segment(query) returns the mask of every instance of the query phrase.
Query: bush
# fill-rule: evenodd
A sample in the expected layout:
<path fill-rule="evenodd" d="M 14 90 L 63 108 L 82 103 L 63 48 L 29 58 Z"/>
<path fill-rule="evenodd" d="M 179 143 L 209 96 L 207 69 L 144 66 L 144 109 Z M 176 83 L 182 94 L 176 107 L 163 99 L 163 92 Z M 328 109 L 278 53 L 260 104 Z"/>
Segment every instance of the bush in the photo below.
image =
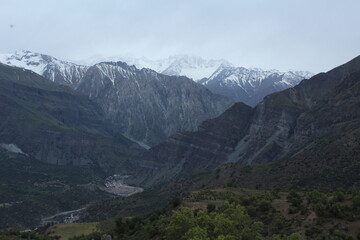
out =
<path fill-rule="evenodd" d="M 271 204 L 270 201 L 266 200 L 262 199 L 264 200 L 260 200 L 260 202 L 258 204 L 259 209 L 264 212 L 269 210 L 271 208 Z"/>
<path fill-rule="evenodd" d="M 289 203 L 290 202 L 294 207 L 299 207 L 302 203 L 303 201 L 301 197 L 296 191 L 292 190 L 288 193 L 287 199 Z"/>
<path fill-rule="evenodd" d="M 344 217 L 343 206 L 339 203 L 335 203 L 333 204 L 332 204 L 330 208 L 330 212 L 331 212 L 333 216 L 340 218 L 343 218 Z"/>
<path fill-rule="evenodd" d="M 327 198 L 326 195 L 316 190 L 312 190 L 314 191 L 308 192 L 306 196 L 309 203 L 317 204 L 320 203 L 325 204 L 327 202 Z"/>
<path fill-rule="evenodd" d="M 207 206 L 208 213 L 209 212 L 214 212 L 212 211 L 216 210 L 216 205 L 214 204 L 209 203 Z"/>
<path fill-rule="evenodd" d="M 339 191 L 339 190 L 335 192 L 334 195 L 334 201 L 341 202 L 345 200 L 345 193 L 343 191 Z"/>
<path fill-rule="evenodd" d="M 172 200 L 172 204 L 173 208 L 174 208 L 178 207 L 181 203 L 181 202 L 180 198 L 175 198 Z"/>
<path fill-rule="evenodd" d="M 357 196 L 354 196 L 352 200 L 353 202 L 353 209 L 360 209 L 360 195 L 355 195 Z"/>

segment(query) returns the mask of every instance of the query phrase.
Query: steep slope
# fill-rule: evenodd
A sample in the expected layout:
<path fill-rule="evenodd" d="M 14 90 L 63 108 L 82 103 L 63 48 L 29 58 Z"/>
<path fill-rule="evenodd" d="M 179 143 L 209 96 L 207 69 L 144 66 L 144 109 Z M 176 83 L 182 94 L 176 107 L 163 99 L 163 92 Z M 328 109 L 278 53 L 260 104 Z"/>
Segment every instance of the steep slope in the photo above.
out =
<path fill-rule="evenodd" d="M 67 87 L 53 83 L 31 71 L 23 69 L 0 64 L 0 144 L 13 144 L 20 148 L 23 152 L 43 162 L 61 165 L 70 165 L 88 167 L 109 173 L 124 172 L 130 172 L 134 170 L 134 163 L 130 160 L 139 152 L 134 147 L 139 148 L 136 144 L 127 139 L 114 130 L 109 123 L 103 120 L 101 108 L 84 96 L 79 94 Z"/>
<path fill-rule="evenodd" d="M 236 101 L 243 102 L 251 106 L 254 106 L 262 100 L 266 95 L 292 87 L 298 84 L 301 80 L 306 79 L 312 76 L 312 74 L 308 72 L 295 71 L 283 72 L 272 70 L 268 71 L 259 69 L 249 69 L 241 67 L 236 67 L 221 65 L 208 79 L 204 79 L 199 82 L 201 83 L 213 92 L 230 98 Z"/>
<path fill-rule="evenodd" d="M 195 130 L 200 123 L 206 119 L 216 117 L 232 104 L 231 100 L 221 96 L 212 93 L 204 87 L 195 83 L 186 77 L 169 76 L 161 74 L 149 69 L 138 69 L 134 66 L 129 66 L 125 63 L 119 62 L 104 62 L 93 66 L 89 68 L 77 90 L 86 94 L 100 105 L 104 111 L 106 116 L 115 126 L 118 129 L 127 136 L 150 145 L 154 145 L 160 142 L 170 135 L 178 131 Z"/>
<path fill-rule="evenodd" d="M 82 78 L 88 67 L 64 61 L 59 60 L 51 56 L 32 52 L 22 50 L 24 51 L 17 52 L 13 54 L 0 54 L 0 61 L 1 63 L 26 69 L 31 70 L 38 74 L 43 76 L 48 79 L 56 83 L 69 86 L 75 88 L 79 83 Z"/>
<path fill-rule="evenodd" d="M 149 171 L 151 177 L 142 182 L 150 185 L 168 180 L 177 176 L 189 175 L 197 170 L 204 170 L 203 166 L 208 166 L 206 170 L 213 168 L 227 162 L 233 162 L 251 164 L 270 162 L 290 157 L 297 153 L 304 152 L 308 146 L 323 138 L 340 139 L 360 128 L 358 87 L 360 67 L 360 56 L 351 61 L 326 73 L 322 73 L 302 82 L 293 88 L 269 95 L 253 109 L 249 109 L 241 104 L 236 104 L 217 119 L 211 120 L 198 132 L 187 134 L 176 134 L 160 145 L 153 148 L 141 158 L 148 160 L 148 165 L 154 169 Z M 226 128 L 221 131 L 225 133 L 221 139 L 211 131 L 213 123 L 218 128 Z M 221 146 L 222 152 L 212 155 L 206 154 L 215 150 L 216 146 Z M 202 140 L 203 135 L 211 136 L 211 145 L 208 139 Z M 336 149 L 329 144 L 324 150 Z M 352 144 L 350 140 L 343 144 Z M 171 177 L 165 174 L 171 172 Z M 230 120 L 234 124 L 227 124 Z M 233 140 L 227 142 L 223 139 Z"/>

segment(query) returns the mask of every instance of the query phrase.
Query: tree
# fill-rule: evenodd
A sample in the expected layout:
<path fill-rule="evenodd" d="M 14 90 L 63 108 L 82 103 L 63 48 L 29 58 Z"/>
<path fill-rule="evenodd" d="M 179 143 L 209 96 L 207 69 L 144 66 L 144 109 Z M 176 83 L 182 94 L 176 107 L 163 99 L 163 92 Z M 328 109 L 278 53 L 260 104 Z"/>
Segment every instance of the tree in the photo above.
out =
<path fill-rule="evenodd" d="M 355 209 L 359 209 L 360 207 L 360 195 L 355 195 L 357 196 L 354 196 L 352 200 L 353 202 L 353 208 Z"/>
<path fill-rule="evenodd" d="M 181 207 L 177 210 L 173 211 L 173 213 L 168 226 L 166 230 L 168 234 L 166 234 L 169 239 L 182 239 L 186 240 L 185 235 L 189 230 L 195 226 L 193 211 L 190 209 L 186 207 Z"/>
<path fill-rule="evenodd" d="M 292 190 L 288 193 L 287 200 L 295 207 L 299 207 L 303 201 L 301 197 L 296 191 Z"/>
<path fill-rule="evenodd" d="M 300 233 L 292 233 L 294 234 L 286 235 L 281 235 L 279 234 L 273 235 L 272 240 L 301 240 L 301 236 Z"/>
<path fill-rule="evenodd" d="M 185 235 L 185 239 L 190 240 L 210 240 L 210 239 L 206 230 L 198 226 L 197 227 L 191 228 Z"/>

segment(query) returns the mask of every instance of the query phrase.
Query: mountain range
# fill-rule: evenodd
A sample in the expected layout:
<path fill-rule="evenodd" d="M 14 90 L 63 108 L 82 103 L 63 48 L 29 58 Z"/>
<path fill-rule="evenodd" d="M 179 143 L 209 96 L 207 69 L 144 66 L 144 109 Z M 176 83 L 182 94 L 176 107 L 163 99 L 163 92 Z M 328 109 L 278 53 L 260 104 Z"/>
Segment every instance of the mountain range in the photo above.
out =
<path fill-rule="evenodd" d="M 288 189 L 300 187 L 314 187 L 322 189 L 333 189 L 337 187 L 348 187 L 359 184 L 360 114 L 360 56 L 345 64 L 302 81 L 294 87 L 268 95 L 254 107 L 241 103 L 234 103 L 225 97 L 212 93 L 202 85 L 182 76 L 169 76 L 146 68 L 140 69 L 122 62 L 104 62 L 82 68 L 83 74 L 80 80 L 64 81 L 57 75 L 50 79 L 26 69 L 0 64 L 0 159 L 2 166 L 1 188 L 3 193 L 0 200 L 11 207 L 0 207 L 0 212 L 10 219 L 12 225 L 6 225 L 6 221 L 0 222 L 2 226 L 8 227 L 21 222 L 21 227 L 39 223 L 42 213 L 50 214 L 89 204 L 93 193 L 97 200 L 109 197 L 108 193 L 100 190 L 99 184 L 112 174 L 125 174 L 124 183 L 142 187 L 147 190 L 133 198 L 112 198 L 110 202 L 100 203 L 89 208 L 96 216 L 117 216 L 114 206 L 124 215 L 147 212 L 172 198 L 189 190 L 211 186 L 228 185 L 254 188 L 258 187 Z M 218 74 L 244 76 L 249 69 L 224 67 Z M 48 65 L 41 61 L 35 62 L 29 57 L 25 66 L 38 66 L 38 72 L 44 74 Z M 286 74 L 275 73 L 272 78 L 278 77 L 289 82 Z M 144 142 L 152 146 L 148 151 L 142 147 Z M 34 208 L 40 210 L 32 214 Z M 58 66 L 64 63 L 58 60 Z"/>
<path fill-rule="evenodd" d="M 262 100 L 266 95 L 286 89 L 295 86 L 300 83 L 301 80 L 310 78 L 313 74 L 305 71 L 294 71 L 282 72 L 275 70 L 265 70 L 254 68 L 235 67 L 226 65 L 222 65 L 208 78 L 203 79 L 198 82 L 205 86 L 213 92 L 230 98 L 238 102 L 242 102 L 250 106 L 254 106 Z"/>
<path fill-rule="evenodd" d="M 225 163 L 236 163 L 242 165 L 253 165 L 286 160 L 275 167 L 277 174 L 267 172 L 263 177 L 256 175 L 246 174 L 247 178 L 242 182 L 251 181 L 256 176 L 260 179 L 269 179 L 266 177 L 283 175 L 289 178 L 298 177 L 294 184 L 305 181 L 312 174 L 326 175 L 342 169 L 342 175 L 352 179 L 352 181 L 344 180 L 341 184 L 354 183 L 360 181 L 352 169 L 358 169 L 359 152 L 357 147 L 359 143 L 360 116 L 359 102 L 360 56 L 326 73 L 320 73 L 292 88 L 266 96 L 254 109 L 240 102 L 234 105 L 217 118 L 208 120 L 202 123 L 197 132 L 189 132 L 177 133 L 164 142 L 145 152 L 141 159 L 146 160 L 148 164 L 148 178 L 142 173 L 140 183 L 151 186 L 163 182 L 172 181 L 180 177 L 212 170 Z M 323 186 L 338 185 L 341 183 L 334 184 L 335 179 L 330 181 L 326 178 L 316 183 Z M 282 181 L 272 179 L 272 182 L 262 181 L 264 185 L 276 184 L 287 185 Z M 295 161 L 300 166 L 294 168 Z M 353 166 L 345 169 L 344 165 Z M 311 180 L 306 183 L 312 184 Z"/>
<path fill-rule="evenodd" d="M 302 80 L 310 77 L 314 74 L 306 71 L 291 71 L 283 72 L 276 70 L 263 70 L 259 68 L 252 68 L 236 67 L 228 61 L 222 59 L 214 60 L 207 60 L 197 56 L 181 55 L 171 56 L 167 58 L 158 60 L 152 60 L 144 57 L 140 58 L 122 56 L 104 57 L 98 56 L 85 60 L 79 61 L 84 65 L 80 65 L 66 61 L 62 61 L 47 55 L 34 53 L 29 51 L 22 51 L 11 54 L 4 54 L 0 55 L 0 62 L 11 65 L 26 68 L 34 71 L 53 81 L 63 84 L 69 85 L 76 88 L 87 70 L 91 66 L 101 62 L 116 62 L 120 61 L 135 66 L 139 69 L 148 68 L 165 75 L 174 76 L 185 76 L 203 85 L 213 92 L 227 97 L 237 102 L 243 102 L 251 106 L 255 106 L 259 102 L 267 95 L 274 92 L 283 90 L 296 85 Z"/>
<path fill-rule="evenodd" d="M 235 67 L 232 63 L 223 59 L 213 60 L 206 60 L 200 57 L 187 55 L 176 55 L 164 59 L 156 60 L 151 60 L 145 57 L 140 58 L 130 57 L 95 57 L 81 62 L 88 65 L 104 61 L 120 61 L 128 63 L 130 65 L 134 65 L 138 68 L 149 68 L 166 75 L 182 76 L 186 76 L 205 86 L 213 92 L 230 98 L 237 102 L 243 102 L 248 105 L 254 106 L 262 100 L 266 95 L 292 87 L 298 84 L 301 80 L 309 78 L 315 74 L 307 71 L 291 71 L 283 72 L 276 70 L 265 70 L 258 68 Z"/>
<path fill-rule="evenodd" d="M 127 64 L 136 66 L 138 69 L 147 68 L 154 70 L 159 73 L 172 76 L 185 76 L 190 78 L 197 82 L 202 79 L 211 76 L 221 65 L 228 66 L 232 66 L 231 63 L 223 59 L 215 59 L 207 60 L 197 56 L 185 55 L 174 55 L 164 59 L 154 60 L 144 57 L 139 58 L 127 56 L 119 56 L 107 57 L 95 56 L 91 58 L 80 61 L 83 65 L 93 65 L 97 63 L 104 62 L 115 62 L 119 61 L 126 62 Z"/>
<path fill-rule="evenodd" d="M 152 146 L 162 141 L 175 132 L 196 130 L 198 125 L 204 120 L 218 116 L 234 102 L 225 97 L 212 93 L 204 87 L 185 77 L 171 76 L 160 74 L 152 70 L 144 68 L 140 70 L 134 66 L 130 66 L 125 63 L 119 62 L 103 62 L 95 65 L 89 68 L 77 89 L 79 91 L 87 95 L 101 106 L 105 113 L 105 115 L 113 124 L 118 129 L 124 134 L 131 138 L 146 144 Z"/>
<path fill-rule="evenodd" d="M 144 68 L 140 70 L 123 62 L 105 62 L 89 66 L 85 66 L 59 60 L 51 56 L 23 51 L 12 55 L 2 55 L 0 61 L 6 64 L 20 67 L 31 70 L 56 83 L 66 85 L 89 96 L 93 100 L 101 106 L 106 119 L 110 122 L 123 134 L 146 147 L 155 145 L 177 131 L 186 131 L 196 130 L 197 126 L 204 120 L 218 116 L 234 102 L 229 99 L 213 93 L 202 86 L 185 77 L 171 76 L 160 74 L 152 70 Z"/>
<path fill-rule="evenodd" d="M 345 191 L 341 189 L 350 189 L 358 194 L 360 163 L 360 55 L 350 61 L 325 73 L 320 73 L 292 88 L 269 95 L 254 108 L 238 102 L 218 117 L 204 121 L 196 132 L 185 132 L 174 134 L 164 142 L 143 153 L 140 158 L 148 164 L 142 166 L 142 172 L 128 180 L 129 183 L 136 183 L 146 188 L 145 192 L 126 198 L 118 198 L 96 203 L 87 208 L 82 215 L 83 220 L 90 221 L 150 213 L 154 213 L 153 209 L 166 205 L 176 206 L 178 196 L 186 200 L 190 190 L 203 195 L 214 189 L 222 196 L 227 194 L 223 189 L 227 185 L 232 190 L 242 192 L 247 190 L 255 194 L 258 189 L 265 189 L 267 193 L 295 189 L 318 189 L 324 194 L 330 190 Z M 218 196 L 210 194 L 207 199 L 212 203 L 217 202 Z M 197 207 L 202 203 L 195 199 Z M 235 202 L 234 195 L 229 195 Z"/>

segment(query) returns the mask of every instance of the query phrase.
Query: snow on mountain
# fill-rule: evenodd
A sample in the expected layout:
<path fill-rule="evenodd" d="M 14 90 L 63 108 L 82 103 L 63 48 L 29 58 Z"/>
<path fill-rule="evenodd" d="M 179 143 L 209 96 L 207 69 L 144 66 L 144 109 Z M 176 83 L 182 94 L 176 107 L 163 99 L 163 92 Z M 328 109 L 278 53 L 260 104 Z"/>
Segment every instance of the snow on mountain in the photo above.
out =
<path fill-rule="evenodd" d="M 51 56 L 32 52 L 23 50 L 23 51 L 16 52 L 13 54 L 0 54 L 0 62 L 9 65 L 19 67 L 30 70 L 51 80 L 51 81 L 70 86 L 75 87 L 79 82 L 88 68 L 87 66 L 79 65 L 65 61 L 59 60 Z"/>
<path fill-rule="evenodd" d="M 204 78 L 211 76 L 218 67 L 223 64 L 223 65 L 232 66 L 232 64 L 227 61 L 222 59 L 218 60 L 206 60 L 200 57 L 195 56 L 183 55 L 170 56 L 170 57 L 158 60 L 152 60 L 145 57 L 138 58 L 126 56 L 122 56 L 104 57 L 98 55 L 85 60 L 80 61 L 82 64 L 91 65 L 101 62 L 108 61 L 116 62 L 119 61 L 125 62 L 129 65 L 135 65 L 138 69 L 147 68 L 154 70 L 159 73 L 171 76 L 186 76 L 193 79 L 194 81 L 198 81 Z"/>
<path fill-rule="evenodd" d="M 212 73 L 222 65 L 231 66 L 233 65 L 225 60 L 206 60 L 202 58 L 193 56 L 183 55 L 178 55 L 180 56 L 170 57 L 173 61 L 166 69 L 162 71 L 163 74 L 170 75 L 175 75 L 179 76 L 181 75 L 186 76 L 193 79 L 194 81 L 198 81 L 204 78 L 211 76 Z"/>
<path fill-rule="evenodd" d="M 126 79 L 131 76 L 125 76 L 133 73 L 136 69 L 151 69 L 159 73 L 170 76 L 186 76 L 203 85 L 215 93 L 226 96 L 236 101 L 240 101 L 253 106 L 262 100 L 264 96 L 296 85 L 303 79 L 309 78 L 314 74 L 304 71 L 295 71 L 281 72 L 277 70 L 264 70 L 257 68 L 234 67 L 232 64 L 225 60 L 206 60 L 200 57 L 185 55 L 178 55 L 158 60 L 152 60 L 145 57 L 139 58 L 124 56 L 105 57 L 95 56 L 81 62 L 87 65 L 81 65 L 59 60 L 53 57 L 47 55 L 25 51 L 21 51 L 14 54 L 0 54 L 0 62 L 10 65 L 25 68 L 33 71 L 57 83 L 70 86 L 76 89 L 84 77 L 87 70 L 94 64 L 106 76 L 114 83 L 114 79 L 119 77 L 118 74 L 123 74 Z M 116 62 L 123 67 L 120 69 L 109 62 Z M 126 72 L 124 69 L 128 69 L 133 68 Z M 132 78 L 136 82 L 136 78 Z"/>
<path fill-rule="evenodd" d="M 252 68 L 236 67 L 221 65 L 210 77 L 199 82 L 214 92 L 228 97 L 234 99 L 232 100 L 243 102 L 249 105 L 254 106 L 263 99 L 266 95 L 292 87 L 298 84 L 301 80 L 309 78 L 314 74 L 304 71 L 295 71 L 281 72 L 277 70 L 264 70 L 257 68 Z"/>

